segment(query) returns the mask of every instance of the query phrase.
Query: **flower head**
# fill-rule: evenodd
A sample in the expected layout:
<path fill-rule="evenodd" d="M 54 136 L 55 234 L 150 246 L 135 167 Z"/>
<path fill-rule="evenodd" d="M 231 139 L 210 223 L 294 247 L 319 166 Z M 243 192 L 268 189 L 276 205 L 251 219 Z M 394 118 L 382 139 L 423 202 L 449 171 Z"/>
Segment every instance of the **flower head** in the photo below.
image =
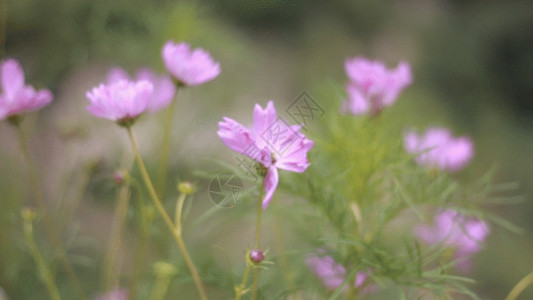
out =
<path fill-rule="evenodd" d="M 45 89 L 36 91 L 33 87 L 25 84 L 25 80 L 24 73 L 19 63 L 13 59 L 5 59 L 0 64 L 0 85 L 1 89 L 0 98 L 0 120 L 26 112 L 38 109 L 49 104 L 54 97 L 50 91 Z"/>
<path fill-rule="evenodd" d="M 264 259 L 265 255 L 264 255 L 263 251 L 256 249 L 252 249 L 249 254 L 250 260 L 253 262 L 257 264 L 261 263 Z"/>
<path fill-rule="evenodd" d="M 334 258 L 328 255 L 320 256 L 316 256 L 312 255 L 314 256 L 309 256 L 306 260 L 306 264 L 311 270 L 322 282 L 327 289 L 334 290 L 338 288 L 344 281 L 346 277 L 346 269 L 341 265 L 335 262 Z M 356 275 L 354 287 L 358 288 L 362 286 L 366 280 L 367 277 L 367 273 L 363 271 L 359 271 Z"/>
<path fill-rule="evenodd" d="M 468 217 L 461 215 L 456 210 L 448 209 L 438 213 L 434 219 L 434 224 L 430 226 L 426 225 L 415 227 L 415 234 L 422 240 L 429 244 L 441 243 L 444 245 L 455 249 L 455 257 L 460 258 L 467 257 L 481 250 L 481 245 L 491 230 L 488 225 L 483 221 L 473 217 Z M 463 260 L 458 265 L 461 269 L 466 270 L 470 264 L 468 260 Z"/>
<path fill-rule="evenodd" d="M 147 109 L 153 89 L 153 85 L 149 82 L 145 80 L 134 82 L 126 80 L 120 80 L 106 85 L 102 84 L 87 92 L 87 97 L 91 103 L 87 108 L 89 112 L 98 117 L 104 118 L 116 121 L 120 124 L 126 125 L 132 122 Z"/>
<path fill-rule="evenodd" d="M 474 151 L 472 142 L 469 138 L 465 137 L 454 138 L 448 130 L 444 128 L 431 128 L 422 135 L 418 135 L 416 132 L 410 132 L 405 135 L 404 140 L 404 147 L 408 153 L 419 154 L 416 158 L 416 162 L 421 165 L 437 167 L 443 170 L 453 171 L 458 171 L 468 164 L 473 156 Z"/>
<path fill-rule="evenodd" d="M 220 67 L 219 63 L 214 61 L 208 52 L 200 48 L 192 49 L 189 44 L 182 42 L 177 44 L 172 41 L 168 41 L 164 46 L 162 50 L 162 55 L 164 63 L 167 69 L 175 78 L 180 84 L 192 86 L 199 85 L 211 80 L 218 76 L 220 72 Z"/>
<path fill-rule="evenodd" d="M 105 294 L 97 296 L 94 300 L 127 300 L 128 298 L 128 294 L 125 290 L 119 289 L 115 289 Z"/>
<path fill-rule="evenodd" d="M 226 146 L 233 150 L 246 156 L 256 161 L 264 173 L 264 181 L 265 195 L 263 199 L 263 209 L 266 209 L 271 199 L 279 181 L 278 168 L 285 170 L 301 173 L 310 165 L 307 159 L 307 152 L 312 148 L 314 143 L 303 135 L 300 131 L 300 125 L 289 125 L 282 119 L 278 117 L 272 101 L 269 101 L 265 109 L 258 104 L 255 105 L 253 118 L 253 125 L 251 129 L 245 127 L 231 118 L 224 117 L 224 121 L 219 122 L 219 129 L 218 134 Z"/>
<path fill-rule="evenodd" d="M 401 62 L 395 70 L 387 70 L 384 64 L 378 61 L 372 61 L 359 57 L 346 60 L 345 64 L 345 68 L 350 81 L 346 86 L 348 98 L 343 105 L 344 109 L 355 115 L 360 115 L 369 113 L 373 115 L 377 114 L 385 107 L 393 104 L 401 91 L 412 82 L 412 78 L 409 64 Z"/>
<path fill-rule="evenodd" d="M 157 75 L 152 70 L 145 68 L 138 71 L 135 76 L 136 81 L 144 80 L 149 81 L 153 86 L 153 91 L 147 106 L 147 111 L 154 112 L 166 108 L 171 103 L 176 91 L 176 88 L 170 76 L 166 75 Z M 128 73 L 122 69 L 117 67 L 112 69 L 108 74 L 107 79 L 107 83 L 110 84 L 123 80 L 132 80 Z"/>

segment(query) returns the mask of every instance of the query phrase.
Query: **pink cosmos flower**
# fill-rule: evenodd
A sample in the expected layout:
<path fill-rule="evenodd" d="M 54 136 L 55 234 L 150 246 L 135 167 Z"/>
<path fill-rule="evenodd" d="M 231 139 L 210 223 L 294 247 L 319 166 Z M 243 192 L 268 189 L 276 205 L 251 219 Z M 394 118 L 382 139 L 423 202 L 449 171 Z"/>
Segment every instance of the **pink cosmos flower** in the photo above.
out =
<path fill-rule="evenodd" d="M 393 104 L 401 91 L 412 82 L 412 78 L 409 64 L 401 62 L 395 70 L 387 70 L 384 64 L 378 61 L 372 61 L 359 57 L 346 60 L 345 64 L 345 68 L 350 81 L 346 86 L 348 98 L 343 104 L 343 109 L 350 112 L 355 115 L 360 115 L 367 114 L 376 115 L 385 107 Z"/>
<path fill-rule="evenodd" d="M 338 288 L 342 284 L 345 279 L 346 275 L 346 269 L 341 265 L 335 262 L 331 256 L 324 255 L 326 256 L 310 256 L 306 259 L 306 263 L 311 270 L 316 276 L 320 278 L 325 287 L 330 290 L 334 290 Z M 363 271 L 359 271 L 356 275 L 354 287 L 358 288 L 362 286 L 366 280 L 367 276 L 367 273 Z"/>
<path fill-rule="evenodd" d="M 126 300 L 128 299 L 128 295 L 127 291 L 119 289 L 115 289 L 103 295 L 97 296 L 99 297 L 94 298 L 94 300 Z"/>
<path fill-rule="evenodd" d="M 147 107 L 147 111 L 154 112 L 165 108 L 170 104 L 174 97 L 176 90 L 176 88 L 170 76 L 166 75 L 159 76 L 151 70 L 147 68 L 145 68 L 138 71 L 135 76 L 135 81 L 146 80 L 153 84 L 153 92 Z M 110 84 L 122 80 L 132 80 L 129 74 L 121 68 L 116 67 L 109 72 L 107 78 L 107 82 Z"/>
<path fill-rule="evenodd" d="M 415 234 L 422 240 L 429 244 L 443 243 L 441 244 L 456 249 L 454 254 L 456 258 L 466 258 L 472 254 L 481 250 L 481 245 L 491 230 L 488 225 L 483 221 L 473 217 L 467 217 L 460 214 L 456 210 L 449 209 L 439 212 L 434 219 L 434 224 L 430 226 L 426 225 L 415 227 Z M 470 266 L 470 261 L 466 259 L 459 262 L 458 267 L 464 271 L 468 270 Z"/>
<path fill-rule="evenodd" d="M 408 153 L 419 154 L 415 160 L 420 165 L 436 167 L 453 172 L 461 169 L 469 163 L 474 153 L 472 141 L 466 137 L 455 138 L 451 135 L 450 131 L 444 128 L 431 128 L 422 135 L 412 132 L 407 133 L 404 138 L 404 147 Z"/>
<path fill-rule="evenodd" d="M 87 92 L 86 96 L 90 100 L 91 104 L 87 106 L 87 110 L 95 116 L 116 121 L 120 124 L 128 124 L 134 120 L 146 110 L 151 97 L 153 87 L 152 83 L 145 80 L 134 82 L 126 80 L 120 80 L 107 85 L 101 84 Z"/>
<path fill-rule="evenodd" d="M 314 143 L 303 135 L 300 131 L 300 125 L 287 125 L 283 119 L 278 118 L 273 102 L 270 100 L 264 110 L 259 104 L 255 104 L 253 119 L 253 125 L 251 129 L 245 127 L 231 118 L 224 117 L 224 121 L 219 123 L 219 129 L 218 134 L 226 146 L 233 150 L 246 156 L 254 160 L 262 166 L 266 171 L 264 178 L 265 195 L 262 202 L 263 209 L 266 209 L 278 184 L 279 179 L 278 168 L 281 169 L 301 173 L 310 165 L 307 159 L 307 152 L 313 147 Z"/>
<path fill-rule="evenodd" d="M 164 46 L 162 50 L 162 55 L 164 63 L 167 69 L 175 78 L 180 84 L 192 86 L 199 85 L 211 80 L 218 76 L 220 72 L 220 65 L 211 58 L 210 54 L 201 48 L 191 49 L 189 44 L 182 42 L 177 44 L 172 41 L 168 41 Z"/>
<path fill-rule="evenodd" d="M 25 84 L 25 80 L 24 73 L 18 61 L 11 59 L 6 59 L 1 62 L 0 67 L 0 83 L 1 87 L 0 100 L 0 120 L 22 113 L 38 109 L 49 104 L 54 97 L 50 91 L 45 89 L 36 91 L 33 87 Z"/>

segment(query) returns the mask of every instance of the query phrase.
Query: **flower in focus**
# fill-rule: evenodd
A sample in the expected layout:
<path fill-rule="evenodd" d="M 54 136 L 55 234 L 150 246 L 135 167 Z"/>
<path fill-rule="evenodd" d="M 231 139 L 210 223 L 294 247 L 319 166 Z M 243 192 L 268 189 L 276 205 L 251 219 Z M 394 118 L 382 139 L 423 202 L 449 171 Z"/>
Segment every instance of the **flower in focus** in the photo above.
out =
<path fill-rule="evenodd" d="M 220 72 L 220 66 L 218 62 L 214 61 L 208 52 L 200 48 L 192 49 L 189 44 L 182 42 L 177 44 L 172 41 L 168 41 L 164 46 L 162 50 L 162 58 L 167 69 L 175 78 L 178 82 L 178 84 L 192 86 L 199 85 L 211 80 L 218 76 Z"/>
<path fill-rule="evenodd" d="M 420 226 L 415 228 L 415 234 L 422 240 L 431 245 L 438 243 L 442 243 L 444 245 L 455 249 L 454 254 L 456 258 L 468 258 L 468 256 L 481 250 L 481 245 L 491 230 L 488 225 L 483 221 L 473 217 L 468 217 L 461 215 L 455 210 L 449 209 L 440 212 L 434 219 L 434 224 L 430 226 L 426 225 Z M 466 259 L 458 262 L 458 267 L 466 272 L 470 266 L 470 261 Z"/>
<path fill-rule="evenodd" d="M 114 289 L 106 294 L 97 296 L 94 300 L 127 300 L 128 298 L 128 294 L 126 291 L 119 289 Z"/>
<path fill-rule="evenodd" d="M 264 182 L 265 194 L 262 204 L 264 210 L 267 207 L 278 184 L 279 178 L 277 168 L 281 169 L 301 173 L 310 165 L 307 159 L 307 152 L 312 148 L 314 143 L 303 135 L 300 131 L 300 125 L 287 125 L 284 120 L 278 117 L 273 102 L 270 100 L 264 110 L 259 104 L 255 104 L 253 119 L 253 125 L 251 129 L 245 127 L 231 118 L 224 117 L 224 121 L 219 123 L 219 129 L 218 134 L 226 146 L 233 150 L 246 156 L 256 161 L 264 173 Z"/>
<path fill-rule="evenodd" d="M 345 279 L 346 275 L 346 270 L 343 266 L 339 264 L 334 261 L 333 257 L 325 255 L 323 256 L 309 256 L 306 260 L 306 264 L 311 270 L 322 282 L 326 288 L 330 290 L 334 290 L 338 288 L 342 284 Z M 363 271 L 359 271 L 356 275 L 354 287 L 358 288 L 363 285 L 367 277 L 367 273 Z"/>
<path fill-rule="evenodd" d="M 372 61 L 359 57 L 346 60 L 345 65 L 345 69 L 350 81 L 346 86 L 348 98 L 343 104 L 343 109 L 350 112 L 355 115 L 360 115 L 367 114 L 376 115 L 385 107 L 393 104 L 401 91 L 412 82 L 412 78 L 409 64 L 403 62 L 399 64 L 395 70 L 387 70 L 384 64 L 378 61 Z"/>
<path fill-rule="evenodd" d="M 444 128 L 431 128 L 422 135 L 419 135 L 415 132 L 410 132 L 405 135 L 404 140 L 404 146 L 407 152 L 413 154 L 419 154 L 415 159 L 418 164 L 426 166 L 438 167 L 443 170 L 453 171 L 458 171 L 468 164 L 473 156 L 473 143 L 469 138 L 465 137 L 454 138 L 448 130 Z"/>
<path fill-rule="evenodd" d="M 153 91 L 149 102 L 147 108 L 148 111 L 153 112 L 166 108 L 170 104 L 174 97 L 176 90 L 176 88 L 170 76 L 166 75 L 157 75 L 152 70 L 145 68 L 138 71 L 135 76 L 135 81 L 146 80 L 153 84 Z M 129 75 L 129 74 L 122 69 L 117 67 L 112 69 L 108 74 L 107 79 L 107 83 L 110 84 L 123 80 L 133 80 Z"/>
<path fill-rule="evenodd" d="M 25 80 L 24 73 L 19 63 L 13 59 L 5 59 L 0 64 L 0 84 L 1 88 L 0 99 L 0 120 L 26 112 L 38 109 L 49 104 L 52 101 L 53 97 L 52 93 L 46 89 L 36 91 L 33 87 L 25 84 Z"/>
<path fill-rule="evenodd" d="M 145 80 L 134 82 L 126 80 L 120 80 L 106 85 L 102 84 L 87 92 L 86 96 L 90 100 L 91 104 L 87 106 L 87 110 L 95 116 L 116 121 L 121 125 L 130 125 L 140 115 L 146 110 L 152 94 L 153 84 Z"/>

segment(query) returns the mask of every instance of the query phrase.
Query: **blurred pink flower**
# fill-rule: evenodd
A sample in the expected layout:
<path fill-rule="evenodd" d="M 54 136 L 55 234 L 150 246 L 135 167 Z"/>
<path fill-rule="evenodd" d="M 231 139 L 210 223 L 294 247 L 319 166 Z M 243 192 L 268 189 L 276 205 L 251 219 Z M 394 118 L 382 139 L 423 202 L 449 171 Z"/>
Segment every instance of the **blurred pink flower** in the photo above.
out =
<path fill-rule="evenodd" d="M 133 82 L 126 80 L 120 80 L 106 85 L 102 84 L 87 92 L 86 96 L 90 100 L 91 104 L 87 106 L 87 110 L 95 116 L 116 121 L 120 124 L 126 124 L 134 120 L 146 110 L 152 94 L 153 86 L 149 81 L 144 80 Z"/>
<path fill-rule="evenodd" d="M 126 300 L 128 299 L 128 295 L 127 291 L 119 289 L 115 289 L 105 294 L 97 296 L 94 300 Z"/>
<path fill-rule="evenodd" d="M 438 213 L 434 219 L 434 224 L 429 226 L 425 225 L 419 226 L 415 228 L 415 234 L 422 240 L 429 244 L 441 243 L 445 246 L 451 247 L 455 249 L 455 258 L 465 258 L 457 264 L 459 268 L 465 271 L 470 267 L 470 262 L 467 257 L 481 250 L 481 245 L 490 232 L 489 226 L 484 222 L 474 217 L 468 217 L 461 215 L 456 211 L 451 209 L 447 209 Z"/>
<path fill-rule="evenodd" d="M 0 67 L 0 83 L 1 87 L 0 100 L 0 120 L 4 119 L 11 116 L 30 111 L 35 110 L 47 105 L 52 101 L 53 97 L 52 93 L 46 89 L 36 91 L 33 87 L 25 84 L 25 79 L 23 70 L 18 61 L 11 59 L 6 59 L 1 62 Z"/>
<path fill-rule="evenodd" d="M 218 76 L 220 72 L 220 67 L 219 63 L 214 61 L 208 52 L 200 48 L 192 49 L 189 44 L 182 42 L 177 44 L 172 41 L 167 41 L 162 50 L 162 58 L 167 69 L 175 78 L 180 84 L 192 86 L 199 85 L 211 80 Z"/>
<path fill-rule="evenodd" d="M 345 65 L 345 69 L 350 80 L 346 87 L 348 98 L 343 104 L 343 109 L 350 112 L 355 115 L 370 114 L 374 115 L 378 113 L 385 107 L 393 104 L 401 91 L 412 82 L 412 78 L 409 64 L 401 62 L 395 70 L 389 71 L 382 62 L 376 61 L 372 61 L 359 57 L 346 60 Z"/>
<path fill-rule="evenodd" d="M 176 88 L 170 76 L 166 75 L 158 75 L 148 68 L 139 69 L 135 76 L 135 81 L 146 80 L 153 84 L 153 92 L 147 107 L 147 111 L 154 112 L 166 108 L 172 101 L 176 92 Z M 107 83 L 110 84 L 122 80 L 133 80 L 127 72 L 120 68 L 116 67 L 109 72 L 107 78 Z"/>
<path fill-rule="evenodd" d="M 300 125 L 287 125 L 283 119 L 278 118 L 273 102 L 269 101 L 265 110 L 258 104 L 255 105 L 253 118 L 253 125 L 251 129 L 247 128 L 230 118 L 224 117 L 224 121 L 219 123 L 219 129 L 218 134 L 226 146 L 235 151 L 245 155 L 261 164 L 266 170 L 264 181 L 265 195 L 263 199 L 263 209 L 266 209 L 278 184 L 279 179 L 278 172 L 278 168 L 285 170 L 301 173 L 310 165 L 307 159 L 307 152 L 313 147 L 314 143 L 303 135 L 300 131 Z"/>
<path fill-rule="evenodd" d="M 335 262 L 331 256 L 323 255 L 325 256 L 309 256 L 306 260 L 307 265 L 316 276 L 320 278 L 325 287 L 330 290 L 334 290 L 338 288 L 344 281 L 346 276 L 346 272 L 345 268 L 341 265 Z M 367 272 L 362 271 L 357 272 L 354 284 L 354 287 L 358 288 L 362 286 L 366 280 L 367 276 Z"/>
<path fill-rule="evenodd" d="M 417 163 L 421 165 L 435 167 L 453 172 L 461 169 L 469 163 L 474 153 L 472 141 L 466 137 L 455 138 L 451 135 L 450 131 L 444 128 L 430 128 L 421 136 L 414 132 L 407 133 L 404 138 L 404 146 L 407 152 L 413 154 L 419 154 L 416 158 Z"/>

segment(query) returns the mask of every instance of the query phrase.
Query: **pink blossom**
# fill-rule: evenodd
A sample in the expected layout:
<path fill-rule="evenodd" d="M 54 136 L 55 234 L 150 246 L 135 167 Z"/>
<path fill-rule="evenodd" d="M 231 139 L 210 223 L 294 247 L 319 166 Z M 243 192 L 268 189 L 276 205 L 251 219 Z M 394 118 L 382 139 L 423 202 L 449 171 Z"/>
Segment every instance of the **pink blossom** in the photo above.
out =
<path fill-rule="evenodd" d="M 421 165 L 436 167 L 453 172 L 461 169 L 468 164 L 473 156 L 474 151 L 472 142 L 469 138 L 465 137 L 454 138 L 448 130 L 444 128 L 431 128 L 421 136 L 414 132 L 407 133 L 404 138 L 404 147 L 408 153 L 419 154 L 416 158 L 416 162 Z"/>
<path fill-rule="evenodd" d="M 135 81 L 146 80 L 153 84 L 153 92 L 147 107 L 147 111 L 154 112 L 163 109 L 169 106 L 173 99 L 176 91 L 176 88 L 170 76 L 166 75 L 158 75 L 148 68 L 145 68 L 138 71 L 135 76 Z M 109 72 L 107 78 L 107 82 L 110 84 L 117 81 L 124 80 L 132 80 L 129 74 L 120 68 L 116 67 Z"/>
<path fill-rule="evenodd" d="M 120 80 L 106 85 L 102 84 L 94 88 L 86 94 L 91 103 L 87 108 L 89 112 L 98 117 L 104 118 L 126 124 L 134 120 L 146 110 L 152 94 L 153 86 L 149 81 L 144 80 L 133 82 L 126 80 Z"/>
<path fill-rule="evenodd" d="M 192 86 L 199 85 L 211 80 L 218 76 L 220 72 L 220 67 L 219 63 L 214 61 L 208 52 L 200 48 L 192 49 L 189 44 L 182 42 L 177 44 L 172 41 L 168 41 L 164 46 L 162 50 L 162 55 L 164 63 L 167 69 L 175 78 L 180 84 Z"/>
<path fill-rule="evenodd" d="M 46 89 L 36 91 L 33 87 L 25 84 L 25 76 L 21 66 L 15 59 L 6 59 L 1 62 L 0 67 L 0 83 L 1 87 L 0 100 L 0 120 L 22 113 L 38 109 L 49 104 L 52 101 L 53 97 L 52 93 Z"/>
<path fill-rule="evenodd" d="M 456 210 L 449 209 L 440 212 L 434 219 L 434 224 L 430 226 L 426 225 L 415 227 L 415 234 L 424 241 L 429 244 L 434 244 L 441 243 L 444 245 L 455 249 L 455 258 L 468 258 L 468 256 L 481 250 L 481 245 L 489 233 L 490 229 L 488 225 L 483 221 L 473 217 L 467 217 L 460 214 Z M 465 259 L 458 264 L 458 267 L 463 270 L 467 270 L 470 265 L 469 260 Z"/>
<path fill-rule="evenodd" d="M 345 64 L 345 68 L 350 81 L 346 86 L 348 98 L 343 104 L 344 110 L 348 111 L 355 115 L 371 114 L 374 115 L 378 113 L 385 107 L 393 104 L 401 91 L 412 82 L 412 78 L 409 64 L 401 62 L 395 70 L 387 70 L 384 64 L 378 61 L 372 61 L 359 57 L 346 60 Z"/>
<path fill-rule="evenodd" d="M 338 288 L 344 281 L 346 277 L 346 269 L 341 265 L 335 262 L 332 256 L 323 255 L 325 256 L 310 256 L 306 259 L 306 263 L 311 270 L 316 276 L 320 278 L 325 287 L 330 290 L 334 290 Z M 367 276 L 367 273 L 363 271 L 358 271 L 354 283 L 354 287 L 358 288 L 362 286 L 366 280 Z"/>
<path fill-rule="evenodd" d="M 115 289 L 103 295 L 99 295 L 98 297 L 94 298 L 94 300 L 126 300 L 128 299 L 128 295 L 127 291 L 120 289 Z"/>
<path fill-rule="evenodd" d="M 310 165 L 307 159 L 307 152 L 313 147 L 314 143 L 303 135 L 300 131 L 300 125 L 287 125 L 283 119 L 278 118 L 273 102 L 270 100 L 264 110 L 259 104 L 255 104 L 253 119 L 253 125 L 251 129 L 245 127 L 231 118 L 224 117 L 224 121 L 219 123 L 219 129 L 218 134 L 226 146 L 233 150 L 246 156 L 254 160 L 267 170 L 264 179 L 265 195 L 263 199 L 263 209 L 266 209 L 278 184 L 279 179 L 278 168 L 281 169 L 301 173 Z"/>

